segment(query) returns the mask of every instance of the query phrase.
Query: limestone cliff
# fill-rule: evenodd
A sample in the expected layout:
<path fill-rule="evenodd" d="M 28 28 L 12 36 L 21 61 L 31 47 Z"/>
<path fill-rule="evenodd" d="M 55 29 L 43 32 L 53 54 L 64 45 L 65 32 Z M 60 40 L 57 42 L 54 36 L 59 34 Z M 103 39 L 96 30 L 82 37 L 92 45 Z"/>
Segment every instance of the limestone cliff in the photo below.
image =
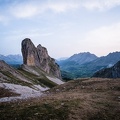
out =
<path fill-rule="evenodd" d="M 55 60 L 49 56 L 46 48 L 41 46 L 40 43 L 36 48 L 35 46 L 29 38 L 27 38 L 22 41 L 22 46 L 23 62 L 24 64 L 30 66 L 36 66 L 38 67 L 47 73 L 55 76 L 56 77 L 61 78 L 61 75 L 59 67 L 57 64 L 56 62 L 55 64 Z"/>

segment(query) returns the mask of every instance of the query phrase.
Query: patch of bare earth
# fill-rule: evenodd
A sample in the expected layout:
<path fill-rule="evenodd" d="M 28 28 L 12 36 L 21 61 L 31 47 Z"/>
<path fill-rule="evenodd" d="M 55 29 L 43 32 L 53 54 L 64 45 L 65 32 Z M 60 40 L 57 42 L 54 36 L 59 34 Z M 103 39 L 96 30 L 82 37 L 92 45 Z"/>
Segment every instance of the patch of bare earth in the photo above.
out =
<path fill-rule="evenodd" d="M 81 79 L 75 80 L 53 88 L 45 92 L 46 96 L 29 100 L 24 101 L 20 101 L 12 103 L 1 103 L 0 106 L 0 118 L 5 119 L 7 120 L 8 118 L 12 120 L 13 119 L 22 120 L 20 119 L 33 120 L 120 120 L 120 79 L 108 79 L 93 78 L 89 79 Z"/>

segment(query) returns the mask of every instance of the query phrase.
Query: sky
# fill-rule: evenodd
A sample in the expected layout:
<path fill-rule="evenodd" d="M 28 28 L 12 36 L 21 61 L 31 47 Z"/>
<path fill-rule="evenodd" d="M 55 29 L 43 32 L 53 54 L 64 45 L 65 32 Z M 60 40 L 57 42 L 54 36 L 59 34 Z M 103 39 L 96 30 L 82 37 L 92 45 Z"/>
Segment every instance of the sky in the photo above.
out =
<path fill-rule="evenodd" d="M 47 48 L 49 55 L 54 58 L 69 57 L 77 53 L 86 52 L 90 52 L 98 56 L 102 56 L 106 55 L 111 52 L 120 51 L 120 0 L 0 0 L 0 54 L 6 55 L 11 54 L 21 54 L 21 44 L 22 40 L 26 38 L 30 38 L 35 45 L 36 46 L 39 44 Z"/>

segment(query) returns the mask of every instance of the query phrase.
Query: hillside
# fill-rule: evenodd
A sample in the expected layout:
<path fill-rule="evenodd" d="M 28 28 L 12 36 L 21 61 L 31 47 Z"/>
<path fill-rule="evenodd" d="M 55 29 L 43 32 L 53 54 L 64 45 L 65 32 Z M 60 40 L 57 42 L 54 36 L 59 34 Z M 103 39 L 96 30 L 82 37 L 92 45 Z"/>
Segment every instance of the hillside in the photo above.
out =
<path fill-rule="evenodd" d="M 119 104 L 120 98 L 119 94 L 120 90 L 120 79 L 101 79 L 93 78 L 91 79 L 80 79 L 68 82 L 62 85 L 57 86 L 51 89 L 44 92 L 44 96 L 35 98 L 36 99 L 31 99 L 24 101 L 18 100 L 20 101 L 5 103 L 0 103 L 0 118 L 5 120 L 9 119 L 10 120 L 16 119 L 21 120 L 33 119 L 34 120 L 82 120 L 120 120 L 120 108 Z"/>
<path fill-rule="evenodd" d="M 118 61 L 115 65 L 109 68 L 106 68 L 96 72 L 96 73 L 93 74 L 93 77 L 97 77 L 106 78 L 120 78 L 120 61 Z"/>

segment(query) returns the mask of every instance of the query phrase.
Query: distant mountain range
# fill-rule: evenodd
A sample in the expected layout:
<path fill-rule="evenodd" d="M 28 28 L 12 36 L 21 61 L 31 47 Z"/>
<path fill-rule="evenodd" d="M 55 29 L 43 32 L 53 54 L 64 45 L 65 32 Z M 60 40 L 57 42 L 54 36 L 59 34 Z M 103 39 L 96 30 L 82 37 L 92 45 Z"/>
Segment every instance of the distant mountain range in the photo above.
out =
<path fill-rule="evenodd" d="M 0 60 L 4 60 L 7 64 L 13 65 L 14 63 L 14 65 L 18 64 L 22 64 L 23 63 L 23 59 L 21 55 L 17 54 L 19 55 L 9 55 L 5 56 L 0 54 Z"/>
<path fill-rule="evenodd" d="M 57 62 L 60 66 L 62 73 L 62 77 L 65 79 L 70 79 L 82 77 L 91 77 L 96 71 L 100 71 L 99 70 L 104 68 L 108 68 L 112 66 L 120 60 L 120 52 L 116 52 L 110 53 L 106 56 L 98 57 L 95 55 L 88 52 L 86 52 L 82 53 L 76 54 L 72 56 L 66 60 L 59 61 Z"/>

